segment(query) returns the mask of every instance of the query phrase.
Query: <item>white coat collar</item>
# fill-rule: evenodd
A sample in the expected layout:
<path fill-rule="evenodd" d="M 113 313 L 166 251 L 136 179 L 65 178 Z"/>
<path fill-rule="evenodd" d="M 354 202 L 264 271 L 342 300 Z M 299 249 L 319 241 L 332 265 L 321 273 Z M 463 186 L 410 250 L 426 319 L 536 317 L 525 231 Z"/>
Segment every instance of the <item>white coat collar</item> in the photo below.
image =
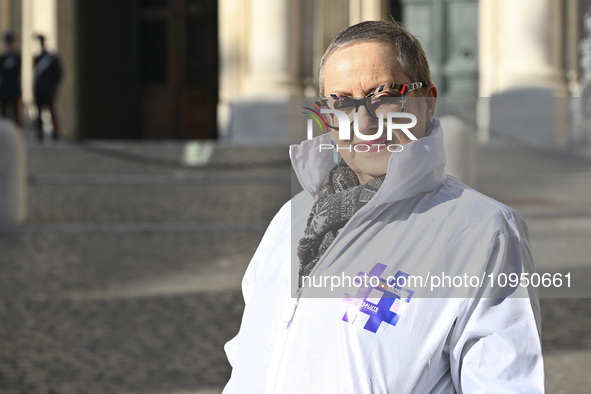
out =
<path fill-rule="evenodd" d="M 444 181 L 446 177 L 445 169 L 446 157 L 444 149 L 443 132 L 439 120 L 435 117 L 433 129 L 430 135 L 405 145 L 403 151 L 391 155 L 384 183 L 374 198 L 370 201 L 370 205 L 399 201 L 411 197 L 420 193 L 432 191 Z M 330 144 L 331 134 L 327 133 L 310 140 L 306 140 L 299 144 L 290 146 L 290 158 L 296 174 L 303 188 L 315 198 L 318 190 L 334 166 L 332 149 L 326 149 L 319 151 L 320 144 Z"/>

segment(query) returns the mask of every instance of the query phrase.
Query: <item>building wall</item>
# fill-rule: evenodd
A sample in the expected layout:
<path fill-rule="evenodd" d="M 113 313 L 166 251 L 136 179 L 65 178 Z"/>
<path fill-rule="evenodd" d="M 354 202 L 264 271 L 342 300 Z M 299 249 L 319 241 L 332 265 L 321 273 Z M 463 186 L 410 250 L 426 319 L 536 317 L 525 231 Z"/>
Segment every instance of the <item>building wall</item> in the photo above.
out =
<path fill-rule="evenodd" d="M 78 111 L 77 104 L 78 100 L 77 91 L 77 78 L 78 74 L 76 53 L 77 49 L 76 18 L 76 0 L 58 0 L 56 12 L 57 14 L 57 49 L 60 59 L 63 71 L 63 78 L 59 90 L 57 99 L 58 109 L 60 112 L 60 124 L 62 136 L 66 138 L 76 138 L 78 135 L 77 125 L 78 119 Z"/>
<path fill-rule="evenodd" d="M 229 18 L 220 25 L 221 35 L 226 35 L 222 42 L 222 74 L 232 71 L 232 82 L 222 81 L 227 86 L 233 85 L 232 95 L 222 87 L 222 103 L 226 110 L 220 112 L 220 124 L 238 125 L 244 119 L 232 113 L 232 102 L 240 106 L 234 110 L 248 113 L 264 103 L 254 98 L 255 93 L 264 94 L 278 102 L 282 96 L 318 95 L 316 70 L 323 51 L 337 32 L 351 24 L 364 20 L 385 18 L 389 15 L 388 2 L 373 0 L 369 1 L 349 0 L 300 1 L 300 7 L 287 14 L 277 8 L 263 7 L 262 0 L 239 1 L 242 11 L 239 15 L 233 7 L 221 7 L 220 18 Z M 575 94 L 580 78 L 580 63 L 579 44 L 583 22 L 581 9 L 585 9 L 589 0 L 478 0 L 479 15 L 474 34 L 478 34 L 478 89 L 473 90 L 481 97 L 488 97 L 516 90 L 539 89 L 555 97 L 568 97 Z M 563 99 L 561 108 L 547 108 L 555 112 L 554 145 L 565 147 L 568 139 L 568 110 Z M 290 28 L 293 20 L 301 20 L 301 32 L 289 31 L 299 39 L 292 43 L 300 53 L 294 57 L 288 46 L 278 44 L 276 38 Z M 229 138 L 241 137 L 248 133 L 248 127 L 228 131 L 226 126 L 220 135 Z M 253 34 L 259 27 L 261 18 L 270 22 L 264 28 L 275 33 L 271 40 L 264 34 Z M 252 59 L 264 54 L 267 64 L 279 65 L 281 69 L 268 70 Z M 283 72 L 286 84 L 282 86 L 273 82 L 278 72 Z M 302 59 L 307 62 L 295 68 L 285 59 Z M 480 106 L 477 112 L 487 116 L 487 109 Z M 230 13 L 234 13 L 232 26 L 229 27 Z M 236 0 L 224 0 L 224 4 L 235 4 Z M 301 92 L 297 94 L 294 85 L 299 85 Z M 271 124 L 267 135 L 274 135 Z M 248 100 L 252 100 L 252 108 L 248 108 Z M 444 15 L 431 15 L 436 19 Z M 223 59 L 233 59 L 231 64 Z M 258 136 L 265 138 L 264 132 Z"/>
<path fill-rule="evenodd" d="M 12 5 L 10 0 L 0 0 L 0 31 L 2 34 L 8 30 L 12 30 L 11 21 L 12 20 L 11 15 L 11 11 Z"/>
<path fill-rule="evenodd" d="M 21 0 L 0 0 L 0 32 L 3 34 L 8 31 L 12 31 L 18 33 L 21 31 Z M 20 35 L 17 36 L 17 40 L 20 48 L 21 39 Z"/>
<path fill-rule="evenodd" d="M 74 138 L 76 134 L 76 111 L 75 104 L 76 100 L 75 89 L 76 80 L 75 43 L 76 37 L 75 30 L 75 0 L 0 0 L 0 32 L 11 30 L 17 33 L 17 42 L 22 54 L 22 67 L 23 107 L 26 117 L 32 119 L 37 116 L 33 98 L 33 58 L 40 50 L 38 42 L 34 37 L 35 34 L 42 34 L 46 36 L 47 40 L 46 44 L 49 51 L 57 52 L 60 57 L 64 71 L 64 78 L 58 91 L 57 104 L 62 136 L 68 138 Z"/>
<path fill-rule="evenodd" d="M 35 113 L 33 95 L 33 58 L 40 50 L 38 42 L 34 37 L 35 34 L 41 34 L 45 36 L 47 49 L 51 52 L 57 51 L 57 7 L 56 0 L 22 0 L 22 27 L 21 31 L 22 43 L 22 76 L 23 102 L 26 113 L 26 116 L 33 117 Z"/>
<path fill-rule="evenodd" d="M 232 121 L 231 104 L 273 92 L 270 96 L 317 95 L 317 67 L 325 48 L 337 32 L 349 25 L 364 20 L 388 18 L 389 12 L 387 0 L 302 0 L 298 1 L 278 0 L 273 2 L 273 6 L 263 0 L 218 0 L 220 75 L 218 123 L 221 138 L 229 138 L 229 128 Z M 591 5 L 591 0 L 479 0 L 479 96 L 488 96 L 519 86 L 540 86 L 552 89 L 559 97 L 576 94 L 580 77 L 580 57 L 578 45 L 584 34 L 582 15 Z M 28 112 L 32 112 L 32 57 L 39 50 L 32 33 L 44 33 L 48 38 L 47 47 L 58 52 L 64 68 L 64 78 L 57 97 L 63 136 L 75 139 L 80 133 L 78 129 L 77 86 L 82 76 L 78 74 L 77 57 L 76 0 L 0 0 L 0 31 L 15 30 L 23 53 L 23 101 Z"/>

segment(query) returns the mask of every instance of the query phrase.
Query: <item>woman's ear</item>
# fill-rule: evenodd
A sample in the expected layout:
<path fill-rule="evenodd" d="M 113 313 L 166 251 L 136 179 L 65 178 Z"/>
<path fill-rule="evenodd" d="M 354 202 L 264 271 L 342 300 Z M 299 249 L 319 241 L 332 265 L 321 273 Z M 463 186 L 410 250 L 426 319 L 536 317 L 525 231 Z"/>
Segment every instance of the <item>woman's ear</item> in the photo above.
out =
<path fill-rule="evenodd" d="M 426 111 L 426 115 L 427 119 L 431 119 L 434 115 L 436 105 L 437 97 L 437 90 L 436 86 L 432 83 L 430 83 L 426 88 L 426 92 L 424 96 L 427 106 Z"/>

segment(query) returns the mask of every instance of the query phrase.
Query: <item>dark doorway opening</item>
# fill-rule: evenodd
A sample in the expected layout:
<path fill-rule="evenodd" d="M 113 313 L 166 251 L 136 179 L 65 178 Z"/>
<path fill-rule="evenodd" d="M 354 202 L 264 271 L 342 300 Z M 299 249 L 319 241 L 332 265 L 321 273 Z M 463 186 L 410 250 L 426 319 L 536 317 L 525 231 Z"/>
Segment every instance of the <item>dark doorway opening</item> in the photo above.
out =
<path fill-rule="evenodd" d="M 104 0 L 93 2 L 79 0 L 78 5 L 79 56 L 78 61 L 79 101 L 79 137 L 84 138 L 121 139 L 213 139 L 217 137 L 218 70 L 217 0 Z"/>

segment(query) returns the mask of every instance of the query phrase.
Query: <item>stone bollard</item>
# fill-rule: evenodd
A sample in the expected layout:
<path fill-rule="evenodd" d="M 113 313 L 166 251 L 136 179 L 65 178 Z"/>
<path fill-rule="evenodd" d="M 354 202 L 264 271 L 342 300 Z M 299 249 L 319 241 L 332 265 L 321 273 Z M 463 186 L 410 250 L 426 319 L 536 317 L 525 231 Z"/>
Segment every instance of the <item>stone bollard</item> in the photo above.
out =
<path fill-rule="evenodd" d="M 454 116 L 447 115 L 441 117 L 440 121 L 443 129 L 444 143 L 447 159 L 446 172 L 455 177 L 472 188 L 476 188 L 477 174 L 477 157 L 478 147 L 475 133 L 469 127 L 461 118 Z"/>
<path fill-rule="evenodd" d="M 26 154 L 24 136 L 11 121 L 0 118 L 0 225 L 23 223 L 26 217 L 27 206 L 26 183 Z"/>

